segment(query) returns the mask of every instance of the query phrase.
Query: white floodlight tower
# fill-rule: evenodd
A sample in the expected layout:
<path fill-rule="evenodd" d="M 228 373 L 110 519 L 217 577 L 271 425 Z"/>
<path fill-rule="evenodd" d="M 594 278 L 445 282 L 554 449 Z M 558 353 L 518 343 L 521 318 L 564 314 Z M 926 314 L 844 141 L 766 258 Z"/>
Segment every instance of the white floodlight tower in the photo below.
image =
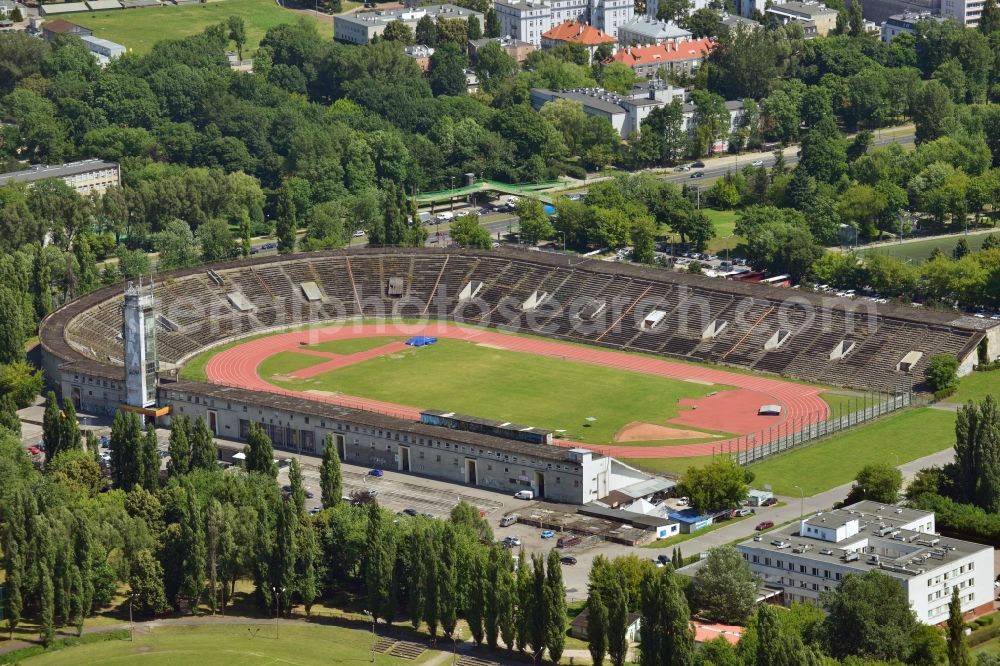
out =
<path fill-rule="evenodd" d="M 124 369 L 125 373 L 126 401 L 127 406 L 143 409 L 155 406 L 157 397 L 158 373 L 158 361 L 156 345 L 156 319 L 151 281 L 144 286 L 140 277 L 137 282 L 129 282 L 126 287 L 124 299 L 123 315 Z"/>

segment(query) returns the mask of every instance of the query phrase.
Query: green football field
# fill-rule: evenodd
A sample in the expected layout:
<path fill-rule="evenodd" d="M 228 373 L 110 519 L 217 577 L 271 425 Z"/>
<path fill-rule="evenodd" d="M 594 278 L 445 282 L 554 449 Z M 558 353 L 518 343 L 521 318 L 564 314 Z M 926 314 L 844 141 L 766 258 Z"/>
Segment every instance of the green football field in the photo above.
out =
<path fill-rule="evenodd" d="M 247 27 L 247 43 L 244 48 L 244 57 L 252 57 L 267 30 L 277 25 L 296 22 L 303 16 L 282 7 L 274 0 L 214 0 L 210 2 L 175 6 L 167 5 L 157 7 L 89 12 L 67 15 L 67 19 L 93 30 L 95 35 L 121 44 L 138 54 L 147 53 L 157 41 L 181 38 L 201 33 L 206 27 L 224 22 L 231 16 L 242 17 Z M 306 15 L 305 20 L 316 23 L 321 35 L 332 36 L 332 24 Z"/>
<path fill-rule="evenodd" d="M 222 625 L 157 627 L 150 632 L 136 631 L 135 641 L 115 640 L 75 646 L 26 659 L 22 663 L 44 665 L 117 664 L 171 665 L 192 666 L 206 664 L 217 666 L 250 666 L 270 664 L 327 664 L 338 665 L 370 663 L 372 639 L 370 632 L 318 625 L 283 624 L 276 640 L 274 624 L 264 620 L 258 625 Z M 440 653 L 427 651 L 417 661 L 401 659 L 378 653 L 376 663 L 384 666 L 419 665 L 436 660 L 440 664 Z"/>
<path fill-rule="evenodd" d="M 698 398 L 730 387 L 694 383 L 473 344 L 458 340 L 444 339 L 433 345 L 378 357 L 307 379 L 289 379 L 286 374 L 323 362 L 322 358 L 294 352 L 279 352 L 263 362 L 259 368 L 260 377 L 278 386 L 301 391 L 313 390 L 339 393 L 421 408 L 441 409 L 555 430 L 565 430 L 565 437 L 592 444 L 610 444 L 619 428 L 636 421 L 690 430 L 697 429 L 666 423 L 683 409 L 677 402 L 684 398 Z M 655 442 L 660 444 L 701 442 L 726 437 L 727 433 L 705 432 L 703 437 Z M 373 346 L 357 343 L 355 351 Z M 381 345 L 390 340 L 379 338 Z"/>

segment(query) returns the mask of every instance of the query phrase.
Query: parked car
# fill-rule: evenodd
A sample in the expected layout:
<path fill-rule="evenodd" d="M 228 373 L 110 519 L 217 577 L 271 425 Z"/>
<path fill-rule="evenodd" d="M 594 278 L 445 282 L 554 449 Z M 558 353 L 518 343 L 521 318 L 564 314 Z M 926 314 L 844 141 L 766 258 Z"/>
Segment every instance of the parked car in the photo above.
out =
<path fill-rule="evenodd" d="M 501 518 L 499 525 L 501 527 L 507 527 L 516 523 L 518 519 L 518 514 L 507 514 Z"/>
<path fill-rule="evenodd" d="M 700 161 L 695 161 L 697 162 L 692 163 L 691 167 L 696 169 L 703 168 L 706 166 L 704 162 Z"/>
<path fill-rule="evenodd" d="M 413 517 L 417 517 L 418 513 L 415 509 L 411 508 L 407 508 L 402 511 L 403 514 Z"/>
<path fill-rule="evenodd" d="M 557 547 L 562 548 L 574 546 L 580 544 L 582 541 L 581 537 L 573 535 L 561 537 L 557 540 Z"/>
<path fill-rule="evenodd" d="M 35 455 L 39 455 L 42 451 L 36 446 L 32 446 L 28 448 L 28 453 L 33 456 Z"/>
<path fill-rule="evenodd" d="M 690 178 L 703 178 L 705 174 L 703 173 L 705 172 L 693 172 L 690 176 Z"/>
<path fill-rule="evenodd" d="M 377 469 L 373 469 L 369 470 L 368 475 L 374 477 L 380 478 L 384 476 L 384 474 L 383 470 L 379 469 L 375 468 Z"/>
<path fill-rule="evenodd" d="M 544 539 L 549 539 L 554 537 L 556 533 L 552 530 L 550 530 L 546 529 L 548 530 L 543 530 L 541 533 L 541 538 Z"/>
<path fill-rule="evenodd" d="M 564 556 L 560 558 L 560 563 L 564 565 L 577 565 L 577 558 L 570 556 Z"/>
<path fill-rule="evenodd" d="M 307 489 L 304 492 L 306 499 L 310 499 L 314 498 L 314 494 L 311 490 Z"/>
<path fill-rule="evenodd" d="M 353 235 L 355 237 L 364 237 L 366 234 L 364 230 L 356 230 Z"/>
<path fill-rule="evenodd" d="M 763 521 L 755 526 L 755 531 L 762 531 L 770 529 L 774 527 L 773 521 Z"/>
<path fill-rule="evenodd" d="M 314 507 L 309 510 L 309 515 L 315 515 L 319 513 L 322 509 L 321 507 Z"/>
<path fill-rule="evenodd" d="M 504 543 L 508 544 L 511 547 L 521 547 L 522 543 L 519 537 L 515 535 L 510 535 L 512 536 L 508 536 L 504 539 Z"/>
<path fill-rule="evenodd" d="M 756 159 L 758 160 L 755 160 L 751 163 L 753 167 L 760 167 L 764 166 L 764 161 L 760 159 Z"/>
<path fill-rule="evenodd" d="M 661 563 L 665 565 L 671 562 L 671 561 L 670 557 L 665 554 L 661 554 L 657 556 L 657 560 Z"/>
<path fill-rule="evenodd" d="M 688 506 L 690 501 L 688 497 L 684 496 L 686 497 L 681 497 L 677 499 L 677 502 L 676 502 L 678 506 Z"/>
<path fill-rule="evenodd" d="M 534 497 L 534 492 L 531 490 L 521 490 L 514 493 L 514 498 L 517 499 L 532 500 Z"/>
<path fill-rule="evenodd" d="M 777 499 L 773 497 L 772 497 L 765 499 L 761 504 L 761 506 L 771 506 L 777 504 Z"/>

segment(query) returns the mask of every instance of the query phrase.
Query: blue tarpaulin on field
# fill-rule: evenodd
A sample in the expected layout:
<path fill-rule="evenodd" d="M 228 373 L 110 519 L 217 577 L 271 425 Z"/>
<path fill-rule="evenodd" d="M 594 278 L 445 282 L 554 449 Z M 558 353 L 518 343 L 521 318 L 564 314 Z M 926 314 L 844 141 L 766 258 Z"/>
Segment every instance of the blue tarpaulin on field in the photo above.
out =
<path fill-rule="evenodd" d="M 430 345 L 435 343 L 438 341 L 436 337 L 422 336 L 414 336 L 406 341 L 405 344 L 411 346 L 420 347 Z"/>

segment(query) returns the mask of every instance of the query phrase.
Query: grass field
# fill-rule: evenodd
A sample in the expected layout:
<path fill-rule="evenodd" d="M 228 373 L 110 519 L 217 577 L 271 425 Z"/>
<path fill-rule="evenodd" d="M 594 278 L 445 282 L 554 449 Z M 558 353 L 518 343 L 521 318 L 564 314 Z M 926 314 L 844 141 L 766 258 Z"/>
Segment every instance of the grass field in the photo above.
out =
<path fill-rule="evenodd" d="M 212 347 L 197 354 L 190 358 L 182 367 L 179 374 L 180 379 L 194 381 L 207 381 L 206 366 L 211 358 L 221 352 L 253 340 L 274 335 L 274 332 L 267 332 L 241 338 L 224 344 Z M 287 328 L 286 331 L 299 330 L 310 326 L 300 326 Z"/>
<path fill-rule="evenodd" d="M 733 250 L 743 239 L 734 235 L 734 229 L 738 211 L 720 211 L 707 208 L 701 209 L 711 221 L 715 229 L 716 236 L 708 244 L 708 249 L 710 253 L 718 254 L 727 250 Z"/>
<path fill-rule="evenodd" d="M 334 340 L 308 345 L 308 349 L 344 355 L 349 355 L 362 352 L 398 341 L 404 341 L 405 337 L 398 337 L 351 338 L 339 340 Z"/>
<path fill-rule="evenodd" d="M 915 262 L 922 262 L 928 259 L 936 247 L 950 257 L 960 237 L 966 239 L 972 252 L 979 250 L 983 242 L 990 233 L 973 233 L 966 236 L 962 234 L 945 237 L 898 244 L 888 244 L 868 249 L 860 248 L 858 254 L 873 253 L 880 253 Z"/>
<path fill-rule="evenodd" d="M 810 444 L 753 465 L 749 469 L 755 473 L 754 485 L 771 484 L 775 493 L 790 496 L 797 496 L 799 491 L 793 486 L 800 485 L 807 497 L 853 480 L 862 466 L 872 463 L 886 463 L 896 466 L 950 447 L 953 443 L 954 416 L 950 412 L 927 408 L 920 408 L 905 411 L 885 418 L 873 424 Z M 679 475 L 692 466 L 703 466 L 711 462 L 712 456 L 685 458 L 668 458 L 655 460 L 623 459 L 626 463 L 649 471 Z"/>
<path fill-rule="evenodd" d="M 263 621 L 257 625 L 212 625 L 193 627 L 174 626 L 156 628 L 150 633 L 136 631 L 135 641 L 110 641 L 72 647 L 27 659 L 22 663 L 39 665 L 124 664 L 140 661 L 145 665 L 203 664 L 243 666 L 283 663 L 292 664 L 350 664 L 369 663 L 372 640 L 370 632 L 318 625 L 284 624 L 280 629 L 280 639 L 275 639 L 274 623 Z M 385 665 L 420 664 L 434 659 L 439 653 L 427 651 L 416 661 L 399 659 L 383 654 L 378 654 L 377 663 Z"/>
<path fill-rule="evenodd" d="M 755 473 L 754 485 L 770 484 L 775 493 L 790 496 L 799 495 L 794 485 L 800 486 L 807 497 L 853 480 L 857 473 L 864 465 L 872 463 L 887 463 L 895 466 L 953 446 L 954 430 L 954 415 L 949 412 L 928 408 L 917 408 L 887 417 L 873 424 L 800 448 L 753 465 L 749 469 Z"/>
<path fill-rule="evenodd" d="M 93 30 L 95 35 L 124 45 L 134 52 L 141 54 L 148 52 L 157 41 L 180 38 L 201 33 L 208 26 L 226 21 L 229 16 L 240 16 L 245 21 L 247 28 L 247 43 L 244 48 L 244 57 L 252 56 L 267 30 L 277 25 L 296 22 L 301 15 L 281 7 L 273 0 L 218 0 L 203 4 L 175 5 L 137 9 L 102 11 L 70 16 L 71 20 Z M 314 21 L 322 34 L 328 36 L 331 30 L 329 24 L 308 16 L 308 21 Z"/>
<path fill-rule="evenodd" d="M 663 424 L 678 413 L 678 399 L 702 397 L 726 387 L 704 385 L 528 354 L 485 347 L 458 340 L 443 339 L 435 345 L 371 359 L 306 380 L 287 381 L 273 378 L 301 368 L 303 354 L 287 353 L 277 354 L 260 365 L 260 377 L 277 385 L 297 390 L 323 390 L 418 407 L 446 409 L 488 418 L 501 419 L 565 432 L 567 438 L 598 444 L 612 443 L 616 430 L 633 421 Z M 660 443 L 704 441 L 726 436 L 726 433 L 706 433 L 706 437 Z M 308 365 L 323 361 L 310 356 Z"/>
<path fill-rule="evenodd" d="M 1000 400 L 1000 371 L 995 370 L 987 372 L 973 372 L 960 380 L 959 389 L 954 395 L 947 398 L 946 402 L 963 404 L 970 400 L 981 400 L 988 394 L 992 394 Z"/>

